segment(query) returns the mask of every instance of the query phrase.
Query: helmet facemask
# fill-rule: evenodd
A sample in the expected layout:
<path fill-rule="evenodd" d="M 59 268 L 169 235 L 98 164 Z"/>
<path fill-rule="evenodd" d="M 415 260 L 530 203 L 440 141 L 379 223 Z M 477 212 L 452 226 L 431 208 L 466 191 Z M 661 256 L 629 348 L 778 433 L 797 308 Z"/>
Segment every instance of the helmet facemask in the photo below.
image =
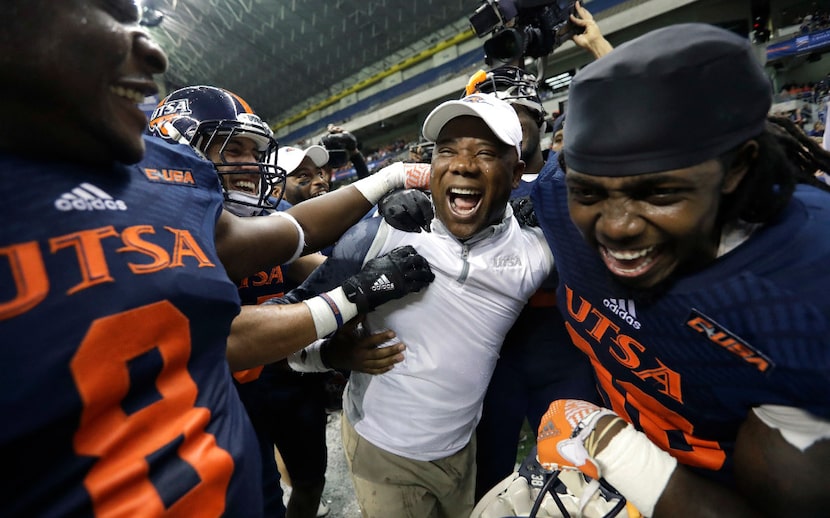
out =
<path fill-rule="evenodd" d="M 546 112 L 538 94 L 536 77 L 517 67 L 511 66 L 503 66 L 486 73 L 481 71 L 473 75 L 467 85 L 465 95 L 477 92 L 484 93 L 493 93 L 500 99 L 510 103 L 524 106 L 530 109 L 536 117 L 538 126 L 542 128 L 545 121 Z"/>
<path fill-rule="evenodd" d="M 257 116 L 243 99 L 229 91 L 210 86 L 190 86 L 175 91 L 162 100 L 153 112 L 148 125 L 148 133 L 162 139 L 189 146 L 199 155 L 213 163 L 221 181 L 226 209 L 240 216 L 250 216 L 274 210 L 278 200 L 269 199 L 274 188 L 285 182 L 285 172 L 276 165 L 277 143 L 270 128 Z M 235 140 L 242 136 L 255 144 L 256 152 L 253 161 L 239 162 L 240 158 L 245 159 L 236 148 L 241 145 Z M 249 176 L 247 183 L 242 175 Z M 245 153 L 250 155 L 250 150 L 246 148 Z"/>
<path fill-rule="evenodd" d="M 272 212 L 282 197 L 286 176 L 285 171 L 276 165 L 277 143 L 266 129 L 240 121 L 222 120 L 220 121 L 204 121 L 197 126 L 192 144 L 206 155 L 209 148 L 218 146 L 218 153 L 208 158 L 212 161 L 220 178 L 225 199 L 225 208 L 238 216 L 250 216 L 259 214 L 263 211 Z M 240 137 L 251 139 L 257 146 L 257 154 L 256 161 L 237 161 L 226 158 L 227 149 L 235 139 Z M 271 195 L 281 183 L 283 187 L 279 191 L 275 200 Z M 244 178 L 253 176 L 258 177 L 249 181 Z"/>

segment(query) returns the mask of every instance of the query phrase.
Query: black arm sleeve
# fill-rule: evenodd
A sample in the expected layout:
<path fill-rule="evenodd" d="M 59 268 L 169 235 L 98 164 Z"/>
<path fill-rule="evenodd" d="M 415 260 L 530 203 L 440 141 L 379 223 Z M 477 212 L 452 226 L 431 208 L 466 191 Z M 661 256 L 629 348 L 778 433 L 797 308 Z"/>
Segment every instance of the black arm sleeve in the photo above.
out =
<path fill-rule="evenodd" d="M 303 301 L 340 286 L 344 281 L 361 270 L 367 253 L 377 233 L 382 218 L 367 218 L 359 222 L 348 230 L 336 244 L 330 257 L 318 267 L 314 271 L 301 285 L 287 293 L 284 297 L 269 300 L 264 303 L 290 304 Z"/>
<path fill-rule="evenodd" d="M 359 151 L 350 157 L 350 159 L 357 175 L 359 179 L 362 179 L 369 176 L 371 174 L 366 163 L 363 155 Z"/>

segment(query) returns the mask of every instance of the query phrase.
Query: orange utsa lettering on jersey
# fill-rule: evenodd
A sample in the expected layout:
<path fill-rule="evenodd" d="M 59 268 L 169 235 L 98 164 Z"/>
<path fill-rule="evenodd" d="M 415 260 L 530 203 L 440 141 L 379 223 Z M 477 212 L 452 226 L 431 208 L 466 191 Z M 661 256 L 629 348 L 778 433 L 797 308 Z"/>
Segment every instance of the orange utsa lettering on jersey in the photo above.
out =
<path fill-rule="evenodd" d="M 692 329 L 707 336 L 710 341 L 751 364 L 761 372 L 767 372 L 772 365 L 771 361 L 738 337 L 699 312 L 692 309 L 691 318 L 685 323 Z"/>
<path fill-rule="evenodd" d="M 112 225 L 95 229 L 86 230 L 50 239 L 50 250 L 53 254 L 61 249 L 71 247 L 75 250 L 81 272 L 82 282 L 69 289 L 66 294 L 70 295 L 98 284 L 115 281 L 110 274 L 101 240 L 119 235 Z"/>
<path fill-rule="evenodd" d="M 267 273 L 262 271 L 251 277 L 253 286 L 259 286 L 270 285 L 283 282 L 283 278 L 282 271 L 280 266 L 276 266 Z"/>
<path fill-rule="evenodd" d="M 258 380 L 265 366 L 258 366 L 253 368 L 233 372 L 232 374 L 234 378 L 238 383 L 243 384 Z"/>
<path fill-rule="evenodd" d="M 621 364 L 633 370 L 640 366 L 640 360 L 635 351 L 645 352 L 645 347 L 634 339 L 626 335 L 619 335 L 618 333 L 616 343 L 619 349 L 609 348 L 610 354 Z"/>
<path fill-rule="evenodd" d="M 164 269 L 184 266 L 183 257 L 188 256 L 195 258 L 199 268 L 216 266 L 210 261 L 207 255 L 197 243 L 189 231 L 164 227 L 176 237 L 171 256 L 165 249 L 140 237 L 143 234 L 155 234 L 155 229 L 150 225 L 126 227 L 122 233 L 122 240 L 125 246 L 116 251 L 120 253 L 129 252 L 136 252 L 151 258 L 152 262 L 144 264 L 127 263 L 133 273 L 139 274 L 152 273 Z"/>
<path fill-rule="evenodd" d="M 578 322 L 587 323 L 589 316 L 596 318 L 591 327 L 586 326 L 586 330 L 589 336 L 599 343 L 606 339 L 611 342 L 608 348 L 608 353 L 618 362 L 642 379 L 650 378 L 658 384 L 660 392 L 682 403 L 681 380 L 680 375 L 663 364 L 656 358 L 655 362 L 660 365 L 655 368 L 642 368 L 640 354 L 646 351 L 646 347 L 630 336 L 620 333 L 620 327 L 612 322 L 610 318 L 604 315 L 600 309 L 594 307 L 584 298 L 579 297 L 579 308 L 574 307 L 574 293 L 570 287 L 565 286 L 566 294 L 567 312 Z"/>
<path fill-rule="evenodd" d="M 150 259 L 148 263 L 130 262 L 126 264 L 134 274 L 149 274 L 165 269 L 185 266 L 185 257 L 192 257 L 199 268 L 216 266 L 189 231 L 167 227 L 163 227 L 175 237 L 170 253 L 161 246 L 143 239 L 144 234 L 153 235 L 157 231 L 150 225 L 138 225 L 125 228 L 120 235 L 113 226 L 84 230 L 49 239 L 50 252 L 55 255 L 66 249 L 73 251 L 77 260 L 81 281 L 68 289 L 66 294 L 71 295 L 104 283 L 115 282 L 110 269 L 103 243 L 105 239 L 120 238 L 124 246 L 115 250 L 119 254 L 133 252 Z M 0 261 L 6 259 L 16 293 L 10 300 L 0 301 L 0 320 L 9 319 L 32 309 L 45 299 L 49 291 L 50 283 L 40 247 L 37 242 L 32 241 L 0 248 Z M 65 271 L 62 276 L 71 275 Z M 1 278 L 0 282 L 9 282 Z"/>
<path fill-rule="evenodd" d="M 77 454 L 89 457 L 93 461 L 84 481 L 96 516 L 192 516 L 197 508 L 199 516 L 218 517 L 223 515 L 227 490 L 234 467 L 232 456 L 217 444 L 215 436 L 205 430 L 210 420 L 210 410 L 196 405 L 198 388 L 187 369 L 191 351 L 190 325 L 187 317 L 167 300 L 94 320 L 70 365 L 72 374 L 83 404 L 80 423 L 72 441 Z M 155 377 L 155 387 L 160 397 L 130 411 L 131 391 L 131 364 L 146 354 L 160 355 L 162 367 Z M 184 461 L 197 473 L 193 485 L 163 499 L 150 477 L 152 469 L 163 471 L 160 466 L 150 466 L 148 459 L 173 466 Z"/>
<path fill-rule="evenodd" d="M 612 409 L 627 421 L 636 424 L 653 442 L 685 464 L 718 471 L 723 465 L 726 456 L 719 442 L 702 439 L 695 436 L 692 423 L 631 383 L 616 379 L 598 358 L 591 342 L 570 323 L 566 321 L 566 328 L 574 344 L 588 356 L 595 371 L 598 383 L 605 394 Z M 619 327 L 606 322 L 607 318 L 598 314 L 589 302 L 578 296 L 579 306 L 575 306 L 575 295 L 572 289 L 566 285 L 567 312 L 577 321 L 584 324 L 590 315 L 596 315 L 597 321 L 591 328 L 585 327 L 586 335 L 599 344 L 602 338 L 606 338 L 614 344 L 608 348 L 609 354 L 622 365 L 628 368 L 640 379 L 656 381 L 659 392 L 682 403 L 681 376 L 655 358 L 656 367 L 647 369 L 639 369 L 641 361 L 637 353 L 644 353 L 647 348 L 629 336 L 619 333 Z M 627 408 L 637 409 L 637 413 L 632 417 Z"/>
<path fill-rule="evenodd" d="M 261 271 L 254 275 L 248 277 L 244 279 L 239 283 L 238 288 L 242 289 L 251 287 L 252 286 L 264 286 L 282 283 L 283 281 L 283 275 L 281 266 L 275 266 L 269 272 Z"/>
<path fill-rule="evenodd" d="M 147 241 L 141 238 L 141 234 L 155 234 L 155 229 L 149 225 L 135 225 L 137 226 L 128 227 L 123 230 L 121 236 L 123 242 L 125 246 L 118 249 L 117 252 L 121 253 L 128 252 L 137 252 L 152 259 L 151 263 L 139 264 L 129 262 L 128 266 L 134 274 L 142 274 L 153 273 L 164 269 L 168 267 L 170 263 L 170 257 L 167 251 L 163 248 L 153 243 Z"/>
<path fill-rule="evenodd" d="M 191 185 L 195 185 L 195 180 L 191 171 L 187 170 L 144 168 L 143 170 L 146 176 L 150 181 L 155 182 Z"/>
<path fill-rule="evenodd" d="M 626 421 L 637 424 L 649 437 L 653 442 L 685 464 L 713 470 L 721 469 L 726 456 L 719 443 L 699 438 L 694 435 L 694 429 L 691 423 L 630 383 L 615 380 L 612 374 L 601 364 L 591 346 L 573 327 L 570 323 L 566 322 L 566 328 L 574 344 L 588 356 L 595 371 L 598 383 L 606 395 L 611 408 Z M 637 410 L 636 420 L 627 412 L 629 407 Z"/>
<path fill-rule="evenodd" d="M 172 260 L 169 267 L 180 267 L 184 266 L 183 257 L 188 256 L 196 258 L 199 268 L 206 267 L 215 267 L 215 265 L 211 262 L 205 253 L 199 246 L 188 230 L 175 229 L 170 227 L 163 227 L 176 236 Z"/>
<path fill-rule="evenodd" d="M 9 265 L 17 294 L 12 300 L 0 303 L 0 321 L 5 320 L 26 312 L 45 299 L 49 290 L 49 282 L 41 253 L 37 242 L 32 241 L 0 248 L 0 257 L 5 257 Z"/>
<path fill-rule="evenodd" d="M 648 379 L 657 380 L 658 386 L 665 387 L 659 390 L 661 392 L 682 402 L 682 395 L 680 383 L 680 376 L 675 372 L 663 364 L 659 359 L 654 358 L 659 367 L 651 369 L 642 370 L 633 372 L 644 381 Z"/>

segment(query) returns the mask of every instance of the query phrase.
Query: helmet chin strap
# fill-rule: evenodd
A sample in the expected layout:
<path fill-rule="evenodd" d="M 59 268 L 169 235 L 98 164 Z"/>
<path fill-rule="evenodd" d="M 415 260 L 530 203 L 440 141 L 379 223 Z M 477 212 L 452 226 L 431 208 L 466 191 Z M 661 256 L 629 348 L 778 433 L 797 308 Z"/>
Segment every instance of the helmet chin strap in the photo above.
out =
<path fill-rule="evenodd" d="M 224 205 L 225 209 L 237 216 L 242 217 L 249 217 L 258 215 L 263 213 L 268 214 L 275 212 L 271 209 L 254 206 L 259 203 L 259 197 L 236 191 L 227 191 Z"/>
<path fill-rule="evenodd" d="M 180 144 L 186 145 L 192 149 L 199 156 L 204 159 L 207 159 L 203 152 L 195 146 L 183 135 L 177 130 L 173 124 L 167 121 L 162 124 L 164 129 L 173 140 Z"/>

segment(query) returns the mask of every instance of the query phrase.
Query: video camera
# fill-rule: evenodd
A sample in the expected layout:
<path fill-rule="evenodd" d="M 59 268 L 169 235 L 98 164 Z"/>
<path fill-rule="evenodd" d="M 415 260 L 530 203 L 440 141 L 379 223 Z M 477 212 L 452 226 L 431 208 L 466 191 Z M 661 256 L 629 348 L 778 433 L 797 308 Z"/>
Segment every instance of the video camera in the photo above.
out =
<path fill-rule="evenodd" d="M 506 63 L 525 57 L 540 58 L 549 54 L 557 47 L 569 39 L 579 29 L 570 23 L 570 15 L 575 13 L 575 0 L 484 0 L 469 18 L 471 24 L 477 36 L 482 38 L 493 32 L 493 36 L 484 44 L 486 64 L 492 65 L 494 59 Z"/>
<path fill-rule="evenodd" d="M 422 141 L 409 147 L 409 161 L 413 161 L 421 163 L 430 163 L 432 159 L 432 156 L 435 144 L 434 142 Z"/>

